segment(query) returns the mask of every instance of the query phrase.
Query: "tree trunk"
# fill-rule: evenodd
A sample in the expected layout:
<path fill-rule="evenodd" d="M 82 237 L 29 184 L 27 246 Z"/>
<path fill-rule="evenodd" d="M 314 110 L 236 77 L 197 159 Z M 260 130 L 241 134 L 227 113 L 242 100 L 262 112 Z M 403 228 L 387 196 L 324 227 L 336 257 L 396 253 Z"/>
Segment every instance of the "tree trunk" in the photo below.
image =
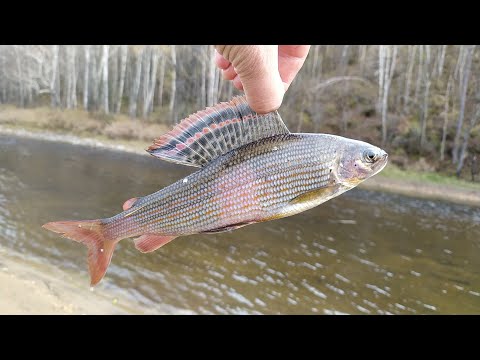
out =
<path fill-rule="evenodd" d="M 406 115 L 408 112 L 409 100 L 410 92 L 411 80 L 413 72 L 416 51 L 417 49 L 417 45 L 413 45 L 409 47 L 408 64 L 407 68 L 405 85 L 404 98 L 404 104 L 403 111 Z"/>
<path fill-rule="evenodd" d="M 388 103 L 388 96 L 392 78 L 394 73 L 396 61 L 397 47 L 393 45 L 393 49 L 389 46 L 382 46 L 379 50 L 380 54 L 379 57 L 384 59 L 378 62 L 384 66 L 384 70 L 380 71 L 380 68 L 379 70 L 383 84 L 379 85 L 384 89 L 380 91 L 382 96 L 381 100 L 382 128 L 382 144 L 385 145 L 387 140 L 387 131 L 388 125 L 387 121 Z"/>
<path fill-rule="evenodd" d="M 141 73 L 142 63 L 142 57 L 143 51 L 135 55 L 137 56 L 134 76 L 133 83 L 130 90 L 129 109 L 129 114 L 132 118 L 136 116 L 137 104 L 138 95 L 140 86 Z"/>
<path fill-rule="evenodd" d="M 480 103 L 476 104 L 476 109 L 470 120 L 470 124 L 464 132 L 463 138 L 463 142 L 460 153 L 457 167 L 456 172 L 457 177 L 460 177 L 461 172 L 464 165 L 464 162 L 467 155 L 467 149 L 471 132 L 475 126 L 480 116 Z M 480 97 L 480 91 L 477 90 L 477 98 Z"/>
<path fill-rule="evenodd" d="M 90 104 L 91 109 L 97 110 L 98 108 L 98 103 L 99 83 L 99 75 L 100 75 L 97 69 L 97 62 L 98 64 L 97 56 L 96 52 L 97 52 L 99 47 L 93 47 L 92 55 L 91 67 L 92 65 L 91 72 L 91 95 Z"/>
<path fill-rule="evenodd" d="M 160 66 L 159 77 L 158 94 L 157 96 L 158 100 L 158 104 L 161 108 L 163 105 L 163 95 L 164 81 L 165 67 L 166 57 L 164 53 L 163 53 L 161 57 Z"/>
<path fill-rule="evenodd" d="M 176 117 L 174 112 L 175 108 L 176 83 L 177 71 L 176 67 L 177 63 L 176 56 L 176 47 L 175 45 L 171 45 L 171 53 L 172 71 L 171 90 L 170 97 L 169 110 L 172 122 L 175 122 L 175 117 Z"/>
<path fill-rule="evenodd" d="M 203 47 L 202 45 L 201 53 L 200 58 L 201 56 L 201 75 L 200 96 L 200 109 L 202 109 L 206 107 L 206 73 L 207 65 L 206 67 L 207 59 L 207 55 L 208 47 Z"/>
<path fill-rule="evenodd" d="M 149 112 L 151 111 L 153 102 L 154 94 L 156 83 L 156 75 L 158 63 L 158 50 L 154 48 L 151 51 L 151 57 L 150 61 L 152 62 L 151 69 L 149 80 L 148 78 L 147 94 L 144 105 L 143 117 L 146 118 Z"/>
<path fill-rule="evenodd" d="M 71 109 L 72 108 L 72 104 L 71 102 L 72 98 L 71 94 L 72 88 L 72 47 L 71 45 L 66 45 L 65 50 L 65 76 L 66 80 L 64 84 L 64 95 L 65 105 L 67 109 Z"/>
<path fill-rule="evenodd" d="M 377 112 L 382 112 L 383 94 L 384 87 L 385 69 L 386 47 L 387 46 L 381 45 L 379 47 L 379 63 L 378 67 L 379 81 L 378 86 L 379 94 L 378 92 Z"/>
<path fill-rule="evenodd" d="M 89 84 L 89 77 L 90 57 L 90 45 L 85 45 L 85 67 L 84 71 L 83 90 L 83 108 L 88 111 L 88 104 Z"/>
<path fill-rule="evenodd" d="M 118 46 L 110 49 L 111 64 L 111 68 L 109 76 L 110 80 L 109 93 L 109 103 L 110 111 L 115 113 L 117 96 L 118 86 L 119 59 L 120 55 L 120 49 Z"/>
<path fill-rule="evenodd" d="M 102 102 L 105 114 L 109 114 L 109 107 L 108 102 L 109 98 L 108 91 L 109 88 L 108 83 L 108 67 L 109 49 L 109 45 L 103 45 L 102 67 L 102 72 L 103 92 L 102 94 L 103 98 L 103 102 Z"/>
<path fill-rule="evenodd" d="M 452 76 L 450 76 L 447 84 L 447 88 L 445 97 L 444 116 L 444 120 L 442 130 L 442 137 L 440 151 L 440 160 L 444 162 L 445 151 L 445 147 L 447 131 L 448 124 L 449 104 L 450 93 L 452 85 Z"/>
<path fill-rule="evenodd" d="M 454 140 L 454 145 L 452 155 L 452 160 L 454 164 L 458 163 L 459 159 L 460 138 L 463 125 L 465 110 L 465 106 L 467 94 L 468 84 L 470 76 L 470 72 L 473 54 L 475 46 L 469 46 L 465 51 L 465 58 L 464 67 L 465 69 L 461 71 L 463 75 L 461 79 L 460 88 L 460 106 L 459 115 L 457 123 L 456 132 Z"/>
<path fill-rule="evenodd" d="M 348 65 L 348 53 L 350 45 L 344 45 L 342 51 L 342 53 L 340 61 L 339 72 L 340 76 L 344 76 L 346 73 Z"/>
<path fill-rule="evenodd" d="M 456 66 L 455 64 L 454 78 L 456 79 L 460 79 L 460 83 L 461 82 L 462 76 L 460 75 L 461 69 L 465 68 L 464 67 L 465 55 L 465 50 L 466 46 L 462 45 L 460 45 L 459 49 L 459 53 L 457 59 Z"/>
<path fill-rule="evenodd" d="M 120 79 L 117 94 L 117 99 L 115 111 L 117 113 L 119 113 L 121 109 L 123 95 L 125 79 L 126 68 L 127 62 L 128 46 L 126 45 L 122 45 L 120 49 L 121 54 L 120 75 Z"/>
<path fill-rule="evenodd" d="M 431 83 L 430 74 L 430 66 L 431 56 L 430 45 L 424 45 L 425 49 L 425 55 L 423 75 L 424 81 L 424 96 L 422 109 L 421 124 L 420 144 L 420 148 L 423 149 L 425 145 L 426 141 L 426 128 L 428 117 L 428 108 L 429 92 Z"/>
<path fill-rule="evenodd" d="M 360 45 L 360 50 L 359 48 L 360 56 L 359 54 L 360 70 L 360 76 L 364 76 L 366 58 L 367 52 L 367 45 Z"/>
<path fill-rule="evenodd" d="M 439 57 L 440 56 L 438 63 L 438 76 L 440 77 L 442 75 L 443 71 L 444 64 L 446 52 L 447 45 L 442 45 Z"/>
<path fill-rule="evenodd" d="M 423 75 L 422 77 L 422 72 L 424 68 L 423 64 L 424 62 L 424 52 L 423 45 L 419 45 L 419 60 L 417 74 L 417 79 L 415 88 L 414 99 L 414 106 L 418 106 L 419 102 L 418 98 L 419 98 L 420 91 Z"/>
<path fill-rule="evenodd" d="M 213 60 L 214 52 L 214 47 L 213 45 L 209 45 L 208 50 L 208 82 L 207 87 L 208 85 L 207 92 L 207 106 L 213 106 L 214 104 L 215 86 L 215 72 L 216 66 Z"/>
<path fill-rule="evenodd" d="M 1 67 L 2 74 L 2 89 L 1 87 L 2 95 L 2 102 L 5 103 L 7 102 L 7 88 L 6 69 L 6 63 L 5 56 L 3 56 L 1 57 L 2 61 L 2 69 Z"/>
<path fill-rule="evenodd" d="M 142 107 L 142 117 L 144 118 L 147 111 L 146 106 L 147 99 L 148 95 L 149 83 L 150 79 L 151 59 L 151 54 L 152 50 L 150 46 L 146 46 L 143 55 L 142 71 L 141 92 L 141 99 L 138 100 L 143 100 Z"/>
<path fill-rule="evenodd" d="M 77 108 L 77 95 L 76 91 L 77 85 L 77 80 L 76 59 L 76 45 L 73 45 L 72 48 L 71 60 L 72 62 L 71 67 L 72 65 L 71 71 L 72 75 L 71 94 L 72 99 L 71 100 L 71 104 L 73 108 Z"/>
<path fill-rule="evenodd" d="M 22 80 L 23 76 L 21 61 L 22 57 L 20 55 L 18 51 L 18 46 L 14 44 L 13 48 L 15 53 L 15 60 L 17 73 L 19 90 L 19 106 L 24 107 L 25 103 L 24 94 L 24 85 Z"/>

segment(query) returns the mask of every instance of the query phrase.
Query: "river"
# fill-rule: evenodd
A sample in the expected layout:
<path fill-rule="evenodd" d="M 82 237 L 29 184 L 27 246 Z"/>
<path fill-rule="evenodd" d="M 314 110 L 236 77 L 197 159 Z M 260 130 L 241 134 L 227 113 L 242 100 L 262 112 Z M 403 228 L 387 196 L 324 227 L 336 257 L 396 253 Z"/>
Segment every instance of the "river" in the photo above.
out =
<path fill-rule="evenodd" d="M 480 313 L 480 208 L 437 201 L 423 200 L 385 193 L 354 189 L 314 209 L 292 217 L 253 225 L 228 233 L 180 237 L 153 253 L 143 254 L 136 250 L 131 240 L 123 240 L 118 244 L 106 276 L 99 285 L 122 293 L 140 306 L 154 309 L 164 305 L 201 314 L 418 314 Z M 167 163 L 155 158 L 107 150 L 10 136 L 0 136 L 0 245 L 36 262 L 52 264 L 60 269 L 81 274 L 85 279 L 85 287 L 89 287 L 85 247 L 41 228 L 44 223 L 57 220 L 106 218 L 121 211 L 122 204 L 127 199 L 152 193 L 190 173 L 195 169 Z"/>

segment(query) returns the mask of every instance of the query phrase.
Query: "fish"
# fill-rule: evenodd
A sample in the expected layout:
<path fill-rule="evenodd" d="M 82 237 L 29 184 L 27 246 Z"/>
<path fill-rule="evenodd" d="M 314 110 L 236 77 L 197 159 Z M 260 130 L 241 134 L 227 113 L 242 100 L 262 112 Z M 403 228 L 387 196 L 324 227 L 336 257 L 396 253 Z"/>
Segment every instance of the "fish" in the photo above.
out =
<path fill-rule="evenodd" d="M 146 253 L 156 250 L 180 236 L 217 233 L 234 230 L 251 224 L 274 220 L 297 214 L 317 206 L 352 189 L 360 183 L 380 172 L 387 164 L 388 154 L 383 150 L 368 143 L 331 134 L 309 133 L 290 133 L 277 110 L 263 115 L 255 112 L 248 106 L 245 96 L 236 96 L 229 101 L 223 102 L 192 114 L 181 121 L 170 131 L 158 137 L 146 151 L 155 157 L 170 162 L 200 168 L 195 172 L 154 193 L 125 201 L 122 212 L 104 219 L 73 221 L 57 221 L 44 224 L 44 228 L 88 246 L 88 264 L 91 286 L 98 284 L 104 276 L 111 261 L 116 244 L 122 239 L 133 238 L 137 250 Z"/>

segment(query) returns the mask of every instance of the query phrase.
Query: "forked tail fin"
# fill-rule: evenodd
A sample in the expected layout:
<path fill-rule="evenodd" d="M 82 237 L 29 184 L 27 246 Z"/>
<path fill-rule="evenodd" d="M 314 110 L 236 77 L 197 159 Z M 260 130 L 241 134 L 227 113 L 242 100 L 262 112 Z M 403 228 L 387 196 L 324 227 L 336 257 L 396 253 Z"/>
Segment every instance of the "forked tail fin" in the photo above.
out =
<path fill-rule="evenodd" d="M 113 252 L 117 241 L 106 237 L 104 233 L 104 226 L 100 220 L 86 220 L 84 221 L 67 221 L 51 222 L 43 225 L 44 228 L 60 234 L 64 237 L 68 238 L 86 245 L 88 249 L 88 263 L 92 286 L 97 284 L 103 277 L 110 263 Z"/>

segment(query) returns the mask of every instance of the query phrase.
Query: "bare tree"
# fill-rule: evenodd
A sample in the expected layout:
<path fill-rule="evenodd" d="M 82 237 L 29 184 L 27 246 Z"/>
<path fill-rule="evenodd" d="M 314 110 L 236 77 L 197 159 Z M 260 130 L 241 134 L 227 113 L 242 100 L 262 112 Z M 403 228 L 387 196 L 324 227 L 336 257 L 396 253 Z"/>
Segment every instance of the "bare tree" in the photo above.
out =
<path fill-rule="evenodd" d="M 90 45 L 85 45 L 84 50 L 85 59 L 84 70 L 83 91 L 83 106 L 85 110 L 88 110 L 88 101 L 89 79 L 90 57 Z"/>
<path fill-rule="evenodd" d="M 109 45 L 103 45 L 102 66 L 102 81 L 103 87 L 102 96 L 103 100 L 102 102 L 104 110 L 104 111 L 107 115 L 109 112 L 109 107 L 108 102 L 109 98 L 108 91 L 109 88 L 108 83 L 108 65 L 109 49 Z"/>
<path fill-rule="evenodd" d="M 473 129 L 477 123 L 480 116 L 480 81 L 477 80 L 476 88 L 477 87 L 475 96 L 476 104 L 474 113 L 470 116 L 470 121 L 463 134 L 463 141 L 460 152 L 457 166 L 456 173 L 457 177 L 459 177 L 461 173 L 467 154 L 467 149 L 471 133 Z"/>
<path fill-rule="evenodd" d="M 175 106 L 176 84 L 177 70 L 176 47 L 175 45 L 171 45 L 171 57 L 172 69 L 171 78 L 172 76 L 170 98 L 169 109 L 172 122 L 175 121 L 174 104 Z"/>
<path fill-rule="evenodd" d="M 208 75 L 207 102 L 207 106 L 210 106 L 214 105 L 215 99 L 215 72 L 216 66 L 213 59 L 214 55 L 214 47 L 211 45 L 209 45 L 208 52 Z"/>
<path fill-rule="evenodd" d="M 413 70 L 415 60 L 415 56 L 417 48 L 416 44 L 411 46 L 409 46 L 408 57 L 408 61 L 407 70 L 405 78 L 404 104 L 403 110 L 404 114 L 408 112 L 409 99 L 410 93 L 410 86 Z"/>
<path fill-rule="evenodd" d="M 206 106 L 206 85 L 207 57 L 208 47 L 202 46 L 200 50 L 201 73 L 200 95 L 200 102 L 199 107 L 201 108 L 205 108 Z"/>
<path fill-rule="evenodd" d="M 422 110 L 421 121 L 420 147 L 423 149 L 425 145 L 426 139 L 426 130 L 428 115 L 428 111 L 429 107 L 428 106 L 429 94 L 431 83 L 431 73 L 430 68 L 431 56 L 431 52 L 430 45 L 425 45 L 425 57 L 423 65 L 424 65 L 423 76 L 424 90 L 424 94 Z"/>
<path fill-rule="evenodd" d="M 469 80 L 473 54 L 475 46 L 466 46 L 468 47 L 464 50 L 465 54 L 465 59 L 464 64 L 461 68 L 460 71 L 463 76 L 461 77 L 460 90 L 460 108 L 459 115 L 457 123 L 456 132 L 454 140 L 454 145 L 452 153 L 452 160 L 454 164 L 458 163 L 459 159 L 460 142 L 461 130 L 462 130 L 465 112 L 465 107 L 467 95 L 468 85 Z"/>
<path fill-rule="evenodd" d="M 449 116 L 449 110 L 450 94 L 452 87 L 453 80 L 452 76 L 450 76 L 448 81 L 447 86 L 445 97 L 444 116 L 444 120 L 442 130 L 442 137 L 440 151 L 440 160 L 443 161 L 445 156 L 445 146 L 447 133 L 447 129 Z"/>
<path fill-rule="evenodd" d="M 387 140 L 387 127 L 388 95 L 389 91 L 395 68 L 397 50 L 397 46 L 385 46 L 381 45 L 379 49 L 379 66 L 383 66 L 383 69 L 379 68 L 379 95 L 381 98 L 379 99 L 382 116 L 382 143 L 385 144 Z"/>
<path fill-rule="evenodd" d="M 121 63 L 120 64 L 120 79 L 118 88 L 117 93 L 117 99 L 115 109 L 115 113 L 119 113 L 121 109 L 123 95 L 125 79 L 126 68 L 127 62 L 128 46 L 126 45 L 121 45 L 120 50 Z"/>
<path fill-rule="evenodd" d="M 158 90 L 158 96 L 157 94 L 158 100 L 158 104 L 160 107 L 163 106 L 163 95 L 164 81 L 165 71 L 166 55 L 162 53 L 160 63 L 159 79 Z"/>
<path fill-rule="evenodd" d="M 152 108 L 155 88 L 156 84 L 156 77 L 158 62 L 158 49 L 152 48 L 150 52 L 149 62 L 151 63 L 151 70 L 149 75 L 146 79 L 146 85 L 145 83 L 146 93 L 144 102 L 143 115 L 145 119 Z"/>
<path fill-rule="evenodd" d="M 139 92 L 141 75 L 142 59 L 143 50 L 139 50 L 141 51 L 136 55 L 136 62 L 133 83 L 130 90 L 129 109 L 129 114 L 132 118 L 136 116 L 137 105 L 137 101 Z"/>

